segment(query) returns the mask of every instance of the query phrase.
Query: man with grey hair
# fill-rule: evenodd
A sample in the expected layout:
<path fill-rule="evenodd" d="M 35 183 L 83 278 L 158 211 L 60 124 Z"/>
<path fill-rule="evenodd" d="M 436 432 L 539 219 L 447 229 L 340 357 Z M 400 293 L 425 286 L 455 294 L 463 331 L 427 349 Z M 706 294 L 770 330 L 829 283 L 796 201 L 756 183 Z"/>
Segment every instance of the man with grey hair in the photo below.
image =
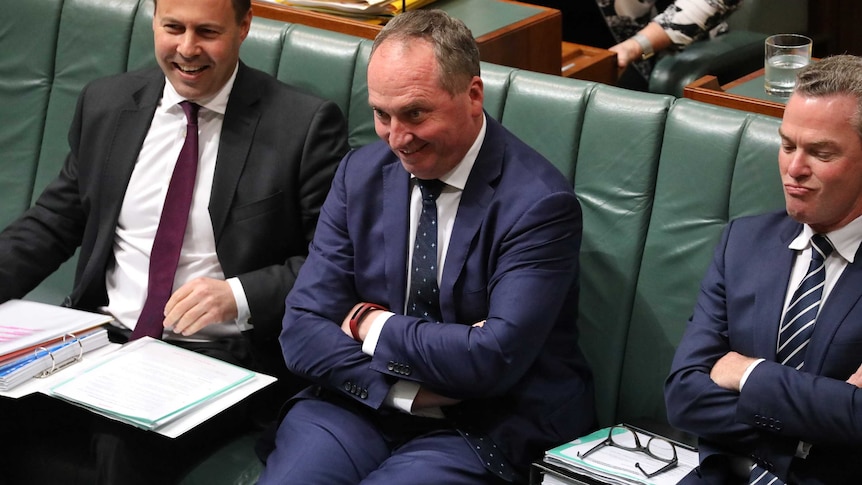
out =
<path fill-rule="evenodd" d="M 348 154 L 341 163 L 324 206 L 310 254 L 287 301 L 281 343 L 287 367 L 315 384 L 294 398 L 280 426 L 259 483 L 394 484 L 495 484 L 523 479 L 531 461 L 542 456 L 544 450 L 582 435 L 594 422 L 592 376 L 577 344 L 578 256 L 581 234 L 581 210 L 570 183 L 549 162 L 484 113 L 478 47 L 464 23 L 438 10 L 419 10 L 396 16 L 380 33 L 372 48 L 367 75 L 369 102 L 381 141 Z"/>
<path fill-rule="evenodd" d="M 858 483 L 858 471 L 850 465 L 862 455 L 862 296 L 862 132 L 859 125 L 862 100 L 862 59 L 842 54 L 809 65 L 798 74 L 796 87 L 787 104 L 780 128 L 781 145 L 778 161 L 787 209 L 776 213 L 738 219 L 728 224 L 701 287 L 698 302 L 676 354 L 666 386 L 668 416 L 673 425 L 700 437 L 700 466 L 682 483 Z"/>

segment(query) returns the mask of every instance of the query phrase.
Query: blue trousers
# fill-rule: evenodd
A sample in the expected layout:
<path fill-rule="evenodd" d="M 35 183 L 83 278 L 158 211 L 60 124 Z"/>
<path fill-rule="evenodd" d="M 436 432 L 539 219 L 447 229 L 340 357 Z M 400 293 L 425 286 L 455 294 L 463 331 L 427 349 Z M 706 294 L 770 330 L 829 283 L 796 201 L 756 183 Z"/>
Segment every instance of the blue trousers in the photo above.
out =
<path fill-rule="evenodd" d="M 409 484 L 414 485 L 459 485 L 500 484 L 505 483 L 484 468 L 478 457 L 461 435 L 456 430 L 437 425 L 430 420 L 402 415 L 377 415 L 354 406 L 346 405 L 341 401 L 310 398 L 296 401 L 281 422 L 275 437 L 275 448 L 269 456 L 259 481 L 260 485 L 316 484 L 335 485 Z"/>

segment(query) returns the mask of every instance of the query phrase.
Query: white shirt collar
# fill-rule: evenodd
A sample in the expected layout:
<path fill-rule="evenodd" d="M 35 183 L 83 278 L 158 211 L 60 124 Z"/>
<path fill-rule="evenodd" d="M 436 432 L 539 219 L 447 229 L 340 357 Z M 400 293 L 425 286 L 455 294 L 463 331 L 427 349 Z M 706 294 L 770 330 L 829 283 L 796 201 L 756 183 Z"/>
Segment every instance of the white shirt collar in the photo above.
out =
<path fill-rule="evenodd" d="M 826 234 L 838 254 L 849 263 L 853 262 L 857 251 L 862 241 L 862 216 L 855 219 L 843 227 Z M 810 247 L 810 239 L 815 234 L 812 228 L 808 225 L 804 223 L 802 232 L 789 244 L 789 248 L 795 250 L 804 250 Z"/>

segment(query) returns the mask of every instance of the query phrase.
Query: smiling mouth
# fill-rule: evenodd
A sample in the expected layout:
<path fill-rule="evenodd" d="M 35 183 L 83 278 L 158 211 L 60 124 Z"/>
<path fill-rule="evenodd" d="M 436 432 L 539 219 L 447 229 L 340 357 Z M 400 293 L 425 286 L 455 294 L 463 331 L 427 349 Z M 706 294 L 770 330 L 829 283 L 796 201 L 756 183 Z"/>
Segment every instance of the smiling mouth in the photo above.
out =
<path fill-rule="evenodd" d="M 426 145 L 427 144 L 424 144 L 412 150 L 410 149 L 398 149 L 397 151 L 402 154 L 405 155 L 411 155 L 417 153 L 417 152 L 422 150 Z"/>
<path fill-rule="evenodd" d="M 196 74 L 201 72 L 205 70 L 209 66 L 184 66 L 174 62 L 174 66 L 183 73 L 188 74 Z"/>

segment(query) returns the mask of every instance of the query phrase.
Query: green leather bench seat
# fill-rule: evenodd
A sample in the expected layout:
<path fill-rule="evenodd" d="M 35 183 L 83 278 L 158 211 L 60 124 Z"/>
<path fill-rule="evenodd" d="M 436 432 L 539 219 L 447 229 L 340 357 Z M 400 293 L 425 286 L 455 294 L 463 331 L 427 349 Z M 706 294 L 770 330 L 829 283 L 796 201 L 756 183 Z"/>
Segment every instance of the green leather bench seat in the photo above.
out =
<path fill-rule="evenodd" d="M 701 279 L 723 226 L 730 218 L 783 207 L 783 198 L 776 165 L 779 120 L 663 95 L 629 91 L 603 85 L 483 63 L 486 111 L 551 160 L 572 181 L 581 202 L 584 216 L 579 324 L 583 335 L 581 344 L 596 374 L 599 425 L 642 418 L 666 422 L 662 386 L 675 348 L 692 309 Z M 0 196 L 0 227 L 4 227 L 28 206 L 60 168 L 67 150 L 66 135 L 80 88 L 94 78 L 154 64 L 149 0 L 29 0 L 9 3 L 0 17 Z M 371 41 L 256 17 L 240 54 L 246 63 L 336 102 L 348 116 L 350 143 L 356 147 L 376 139 L 364 78 Z M 226 447 L 192 473 L 185 483 L 253 483 L 258 469 L 249 436 Z M 69 263 L 28 297 L 59 304 L 72 286 L 73 267 Z"/>

